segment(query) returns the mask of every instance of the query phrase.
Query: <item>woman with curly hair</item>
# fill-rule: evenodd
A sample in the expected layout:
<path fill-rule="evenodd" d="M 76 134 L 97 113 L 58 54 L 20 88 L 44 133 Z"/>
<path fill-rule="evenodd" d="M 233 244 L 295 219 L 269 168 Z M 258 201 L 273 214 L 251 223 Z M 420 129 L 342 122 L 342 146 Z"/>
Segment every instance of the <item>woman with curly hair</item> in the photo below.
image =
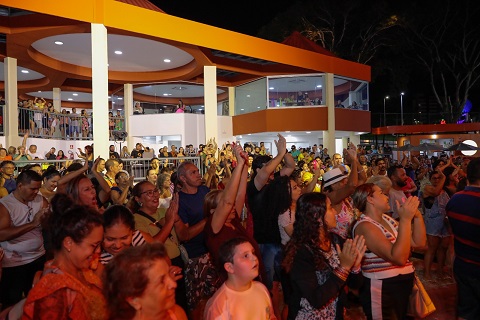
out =
<path fill-rule="evenodd" d="M 289 308 L 288 319 L 342 319 L 346 297 L 345 285 L 354 288 L 359 288 L 362 282 L 362 277 L 360 273 L 360 266 L 366 248 L 363 236 L 358 236 L 353 239 L 344 240 L 339 236 L 328 231 L 336 226 L 335 211 L 328 197 L 320 193 L 309 193 L 303 195 L 298 199 L 296 207 L 296 219 L 291 239 L 287 246 L 283 266 L 290 276 L 292 287 L 292 296 L 289 302 Z"/>

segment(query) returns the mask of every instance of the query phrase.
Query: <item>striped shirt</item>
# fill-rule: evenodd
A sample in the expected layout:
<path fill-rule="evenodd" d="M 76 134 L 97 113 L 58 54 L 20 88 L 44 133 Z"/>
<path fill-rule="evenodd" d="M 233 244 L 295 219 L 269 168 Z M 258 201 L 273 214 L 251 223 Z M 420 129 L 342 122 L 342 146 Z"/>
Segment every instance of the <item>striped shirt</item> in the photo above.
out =
<path fill-rule="evenodd" d="M 480 272 L 480 240 L 479 236 L 480 232 L 480 187 L 467 186 L 464 190 L 454 194 L 446 206 L 447 216 L 453 231 L 454 237 L 454 246 L 455 256 L 454 269 L 461 273 L 479 276 Z"/>
<path fill-rule="evenodd" d="M 132 240 L 132 246 L 140 246 L 146 243 L 146 241 L 141 232 L 137 230 L 136 229 L 133 233 Z M 103 249 L 100 258 L 100 263 L 104 264 L 104 265 L 109 263 L 114 257 L 113 255 L 109 253 L 104 250 Z"/>
<path fill-rule="evenodd" d="M 365 277 L 373 279 L 382 279 L 394 277 L 402 274 L 406 274 L 414 272 L 412 261 L 408 261 L 404 266 L 397 266 L 390 262 L 383 259 L 372 252 L 367 250 L 365 253 L 362 263 L 362 273 Z M 355 234 L 355 228 L 361 223 L 368 222 L 373 224 L 380 229 L 385 236 L 392 244 L 395 243 L 398 235 L 398 222 L 394 219 L 387 215 L 383 214 L 383 220 L 388 223 L 393 231 L 393 234 L 378 222 L 363 214 L 362 214 L 360 218 L 353 229 L 353 234 Z"/>

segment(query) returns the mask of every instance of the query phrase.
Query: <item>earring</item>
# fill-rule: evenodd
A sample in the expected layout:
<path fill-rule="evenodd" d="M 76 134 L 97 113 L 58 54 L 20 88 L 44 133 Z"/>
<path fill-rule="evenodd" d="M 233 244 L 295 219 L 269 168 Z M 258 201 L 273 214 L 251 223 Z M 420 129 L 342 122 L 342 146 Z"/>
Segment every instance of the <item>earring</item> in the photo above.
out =
<path fill-rule="evenodd" d="M 143 205 L 143 203 L 142 202 L 138 202 L 138 204 L 141 208 Z"/>

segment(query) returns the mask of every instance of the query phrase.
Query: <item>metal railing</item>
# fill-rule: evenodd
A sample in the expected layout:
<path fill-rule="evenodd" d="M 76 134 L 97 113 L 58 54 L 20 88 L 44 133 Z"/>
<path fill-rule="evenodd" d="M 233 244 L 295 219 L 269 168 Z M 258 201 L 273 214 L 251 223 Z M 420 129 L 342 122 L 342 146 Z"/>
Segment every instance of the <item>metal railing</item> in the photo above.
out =
<path fill-rule="evenodd" d="M 69 140 L 93 140 L 93 119 L 92 115 L 85 112 L 82 114 L 77 114 L 50 112 L 46 109 L 30 108 L 18 107 L 18 125 L 19 135 L 22 136 L 28 132 L 30 137 L 51 138 Z M 124 131 L 125 127 L 125 118 L 122 116 L 109 116 L 109 134 L 111 139 L 114 139 L 113 131 Z"/>
<path fill-rule="evenodd" d="M 134 181 L 138 182 L 146 179 L 147 172 L 150 167 L 151 159 L 133 158 L 124 158 L 120 160 L 123 164 L 123 170 L 126 170 L 129 174 L 135 176 Z M 83 160 L 79 159 L 64 159 L 62 160 L 25 160 L 13 161 L 15 164 L 15 176 L 19 174 L 24 167 L 33 164 L 40 164 L 42 170 L 46 170 L 50 165 L 54 165 L 58 171 L 63 171 L 71 164 L 75 162 L 79 162 L 83 163 Z M 160 162 L 160 169 L 163 167 L 168 167 L 176 170 L 180 164 L 186 161 L 190 161 L 199 168 L 202 175 L 205 173 L 205 169 L 200 157 L 170 157 L 168 158 L 159 158 Z"/>

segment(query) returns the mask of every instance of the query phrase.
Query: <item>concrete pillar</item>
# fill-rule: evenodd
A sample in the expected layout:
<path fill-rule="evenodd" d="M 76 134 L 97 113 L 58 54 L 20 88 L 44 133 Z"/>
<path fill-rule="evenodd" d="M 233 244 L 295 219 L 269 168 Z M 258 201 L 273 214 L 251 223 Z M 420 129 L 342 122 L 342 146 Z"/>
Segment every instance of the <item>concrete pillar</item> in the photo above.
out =
<path fill-rule="evenodd" d="M 354 132 L 350 132 L 349 139 L 350 137 L 350 142 L 352 142 L 356 147 L 359 143 L 360 145 L 360 135 L 355 135 Z"/>
<path fill-rule="evenodd" d="M 326 73 L 324 76 L 324 87 L 323 92 L 325 96 L 324 102 L 328 109 L 328 129 L 323 132 L 323 142 L 324 148 L 328 148 L 328 151 L 331 156 L 335 153 L 335 108 L 334 85 L 334 75 L 331 73 Z"/>
<path fill-rule="evenodd" d="M 218 144 L 217 103 L 216 66 L 204 66 L 204 82 L 205 116 L 205 136 L 207 141 L 213 137 Z"/>
<path fill-rule="evenodd" d="M 92 102 L 93 116 L 93 131 L 94 149 L 95 157 L 99 156 L 108 160 L 109 150 L 109 122 L 108 113 L 109 109 L 108 92 L 108 59 L 107 30 L 105 26 L 101 24 L 91 23 L 92 66 Z"/>
<path fill-rule="evenodd" d="M 133 115 L 133 108 L 134 104 L 133 97 L 133 85 L 131 84 L 124 84 L 124 98 L 123 96 L 124 106 L 125 125 L 124 127 L 128 135 L 126 140 L 127 146 L 129 150 L 133 150 L 134 146 L 134 140 L 132 135 L 130 134 L 132 131 L 131 123 L 130 119 Z"/>
<path fill-rule="evenodd" d="M 61 89 L 59 88 L 53 88 L 53 104 L 54 108 L 57 112 L 61 112 Z"/>
<path fill-rule="evenodd" d="M 21 145 L 23 139 L 19 137 L 18 124 L 19 126 L 18 115 L 18 101 L 17 78 L 17 60 L 14 58 L 6 57 L 4 60 L 4 71 L 5 105 L 4 134 L 5 133 L 5 147 L 7 150 L 9 146 L 13 146 L 17 147 Z"/>
<path fill-rule="evenodd" d="M 229 96 L 229 116 L 233 117 L 235 114 L 235 87 L 230 87 L 228 88 Z"/>

